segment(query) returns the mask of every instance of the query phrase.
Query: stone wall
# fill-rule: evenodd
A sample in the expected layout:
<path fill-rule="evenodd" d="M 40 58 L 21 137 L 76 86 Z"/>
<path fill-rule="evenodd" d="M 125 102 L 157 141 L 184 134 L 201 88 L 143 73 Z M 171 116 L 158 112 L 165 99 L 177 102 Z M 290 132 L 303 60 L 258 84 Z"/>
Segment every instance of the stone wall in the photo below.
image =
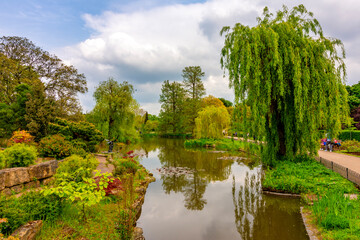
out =
<path fill-rule="evenodd" d="M 0 170 L 0 192 L 9 195 L 21 192 L 25 188 L 40 187 L 41 184 L 45 185 L 49 183 L 52 177 L 55 173 L 58 166 L 58 160 L 52 160 L 45 162 L 39 164 L 28 167 L 11 168 Z"/>

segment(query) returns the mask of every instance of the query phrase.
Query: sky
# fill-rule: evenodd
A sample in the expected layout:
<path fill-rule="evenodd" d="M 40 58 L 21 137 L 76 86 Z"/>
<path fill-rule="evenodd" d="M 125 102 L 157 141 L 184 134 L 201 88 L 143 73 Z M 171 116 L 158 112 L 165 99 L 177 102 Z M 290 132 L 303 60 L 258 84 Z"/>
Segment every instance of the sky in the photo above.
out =
<path fill-rule="evenodd" d="M 206 90 L 206 94 L 234 101 L 234 93 L 228 86 L 228 79 L 220 65 L 220 52 L 225 39 L 218 34 L 223 26 L 232 26 L 236 23 L 252 26 L 256 26 L 256 17 L 261 16 L 264 7 L 268 6 L 271 12 L 279 11 L 284 4 L 289 8 L 301 4 L 314 13 L 315 18 L 319 21 L 326 36 L 340 39 L 345 44 L 347 73 L 346 85 L 352 85 L 360 81 L 360 0 L 306 0 L 302 1 L 292 0 L 209 0 L 205 1 L 187 0 L 51 0 L 0 0 L 0 34 L 4 36 L 16 36 L 25 37 L 44 50 L 56 55 L 67 64 L 71 64 L 86 76 L 89 90 L 86 94 L 78 95 L 84 111 L 89 112 L 94 106 L 93 92 L 100 82 L 112 77 L 119 82 L 127 81 L 133 85 L 136 90 L 134 97 L 140 104 L 142 108 L 152 114 L 158 114 L 160 110 L 159 98 L 162 83 L 166 80 L 175 81 L 182 81 L 182 70 L 187 66 L 200 66 L 205 73 L 203 80 Z"/>

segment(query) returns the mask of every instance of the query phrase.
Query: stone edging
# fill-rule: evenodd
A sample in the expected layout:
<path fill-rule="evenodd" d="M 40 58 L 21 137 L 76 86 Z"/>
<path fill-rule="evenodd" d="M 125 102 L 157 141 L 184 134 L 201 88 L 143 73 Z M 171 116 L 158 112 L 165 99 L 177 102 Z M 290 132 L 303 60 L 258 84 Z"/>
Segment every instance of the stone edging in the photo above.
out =
<path fill-rule="evenodd" d="M 304 212 L 303 207 L 300 207 L 300 211 L 305 228 L 309 237 L 309 240 L 318 240 L 320 239 L 316 236 L 321 234 L 319 232 L 316 228 L 312 227 L 312 225 L 309 218 L 309 213 Z"/>
<path fill-rule="evenodd" d="M 302 197 L 300 196 L 302 195 L 298 194 L 285 193 L 270 191 L 266 190 L 262 190 L 262 193 L 272 195 L 276 195 L 286 197 L 293 197 L 297 198 Z"/>
<path fill-rule="evenodd" d="M 53 160 L 45 162 L 27 167 L 8 168 L 0 170 L 0 192 L 10 196 L 13 192 L 17 193 L 21 192 L 25 188 L 40 187 L 40 183 L 46 185 L 52 180 L 52 176 L 56 173 L 56 169 L 58 168 L 58 160 Z"/>

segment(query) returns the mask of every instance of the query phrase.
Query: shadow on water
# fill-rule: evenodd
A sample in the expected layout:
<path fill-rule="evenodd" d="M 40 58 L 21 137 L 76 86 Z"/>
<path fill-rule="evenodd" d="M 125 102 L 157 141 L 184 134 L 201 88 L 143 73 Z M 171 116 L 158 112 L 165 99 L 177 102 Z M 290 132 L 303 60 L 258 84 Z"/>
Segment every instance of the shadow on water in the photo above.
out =
<path fill-rule="evenodd" d="M 204 151 L 190 151 L 183 148 L 183 140 L 167 139 L 154 139 L 143 141 L 142 147 L 147 155 L 140 162 L 155 175 L 157 181 L 149 186 L 145 199 L 141 216 L 139 220 L 139 226 L 143 228 L 146 240 L 159 239 L 241 239 L 245 240 L 250 239 L 308 239 L 299 212 L 299 200 L 265 195 L 261 194 L 261 167 L 258 160 L 243 153 L 235 154 Z"/>

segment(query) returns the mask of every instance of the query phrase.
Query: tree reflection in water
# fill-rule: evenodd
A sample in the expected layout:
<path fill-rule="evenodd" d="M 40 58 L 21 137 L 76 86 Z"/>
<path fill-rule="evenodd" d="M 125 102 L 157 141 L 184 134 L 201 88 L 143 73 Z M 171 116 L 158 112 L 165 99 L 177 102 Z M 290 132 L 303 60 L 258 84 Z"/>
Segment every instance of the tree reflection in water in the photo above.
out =
<path fill-rule="evenodd" d="M 161 176 L 163 189 L 165 193 L 170 194 L 172 190 L 175 193 L 180 192 L 184 194 L 185 207 L 190 210 L 202 210 L 208 201 L 203 197 L 207 186 L 210 181 L 222 181 L 228 179 L 231 173 L 231 165 L 235 162 L 232 160 L 225 160 L 217 159 L 224 154 L 215 153 L 211 153 L 203 151 L 188 151 L 183 148 L 183 141 L 171 139 L 172 140 L 162 139 L 163 144 L 158 155 L 158 157 L 163 167 L 169 168 L 170 167 L 179 167 L 183 168 L 185 167 L 194 170 L 189 174 L 181 174 L 163 175 Z"/>
<path fill-rule="evenodd" d="M 283 197 L 262 194 L 261 183 L 261 171 L 251 175 L 247 172 L 244 180 L 244 184 L 240 186 L 238 192 L 236 190 L 236 180 L 234 175 L 233 180 L 232 194 L 234 206 L 235 223 L 237 230 L 240 235 L 242 240 L 246 240 L 250 239 L 254 240 L 263 239 L 275 240 L 283 239 L 302 240 L 306 235 L 304 226 L 301 219 L 298 204 L 299 199 L 286 199 L 285 202 Z"/>

